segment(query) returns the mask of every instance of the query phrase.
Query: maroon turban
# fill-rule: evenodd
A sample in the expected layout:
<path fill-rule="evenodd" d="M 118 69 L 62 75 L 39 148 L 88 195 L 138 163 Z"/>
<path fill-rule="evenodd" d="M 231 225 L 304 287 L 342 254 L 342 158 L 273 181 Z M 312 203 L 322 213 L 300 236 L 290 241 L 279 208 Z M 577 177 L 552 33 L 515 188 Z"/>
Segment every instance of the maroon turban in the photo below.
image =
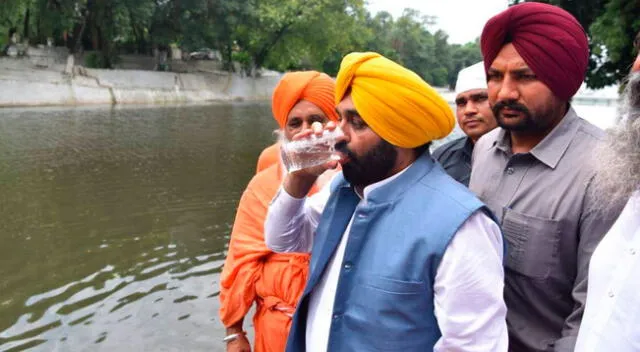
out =
<path fill-rule="evenodd" d="M 588 63 L 589 53 L 587 36 L 582 26 L 571 14 L 558 7 L 541 3 L 528 2 L 513 6 L 490 19 L 484 27 L 481 38 L 481 49 L 484 59 L 485 71 L 488 71 L 499 52 L 504 45 L 511 42 L 519 54 L 536 75 L 557 97 L 568 101 L 579 89 L 584 79 Z"/>

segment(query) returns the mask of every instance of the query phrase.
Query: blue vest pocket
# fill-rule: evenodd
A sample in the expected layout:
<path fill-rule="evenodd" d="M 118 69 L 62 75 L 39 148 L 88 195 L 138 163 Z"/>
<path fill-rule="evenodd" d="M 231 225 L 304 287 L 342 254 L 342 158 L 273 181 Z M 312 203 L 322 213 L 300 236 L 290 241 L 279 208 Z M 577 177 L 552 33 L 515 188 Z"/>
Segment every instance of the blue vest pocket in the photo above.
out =
<path fill-rule="evenodd" d="M 344 327 L 351 331 L 346 335 L 351 339 L 357 336 L 353 346 L 358 346 L 357 350 L 368 351 L 423 351 L 424 347 L 432 345 L 430 338 L 440 336 L 436 321 L 425 318 L 433 315 L 432 297 L 424 281 L 407 281 L 372 275 L 361 275 L 356 280 L 349 303 L 350 308 L 345 316 Z"/>
<path fill-rule="evenodd" d="M 403 295 L 421 293 L 426 294 L 426 285 L 424 281 L 406 281 L 371 275 L 367 275 L 359 277 L 359 284 L 371 288 L 382 291 L 386 293 Z"/>

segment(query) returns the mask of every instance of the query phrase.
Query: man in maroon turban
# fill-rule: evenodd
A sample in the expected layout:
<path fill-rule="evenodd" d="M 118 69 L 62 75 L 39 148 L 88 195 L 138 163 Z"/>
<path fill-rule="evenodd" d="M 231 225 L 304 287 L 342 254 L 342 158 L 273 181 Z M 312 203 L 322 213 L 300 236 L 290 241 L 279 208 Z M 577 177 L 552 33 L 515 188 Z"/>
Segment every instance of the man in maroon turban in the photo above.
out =
<path fill-rule="evenodd" d="M 508 244 L 505 259 L 505 299 L 508 309 L 507 318 L 511 351 L 573 351 L 583 312 L 586 294 L 588 264 L 593 250 L 618 215 L 622 206 L 613 206 L 604 210 L 597 206 L 592 182 L 596 169 L 584 160 L 604 138 L 604 132 L 579 117 L 571 107 L 570 100 L 582 84 L 587 67 L 589 54 L 587 36 L 578 21 L 569 13 L 557 7 L 540 3 L 523 3 L 509 8 L 488 21 L 481 36 L 481 45 L 487 77 L 488 99 L 500 127 L 480 138 L 474 149 L 470 187 L 499 218 Z"/>

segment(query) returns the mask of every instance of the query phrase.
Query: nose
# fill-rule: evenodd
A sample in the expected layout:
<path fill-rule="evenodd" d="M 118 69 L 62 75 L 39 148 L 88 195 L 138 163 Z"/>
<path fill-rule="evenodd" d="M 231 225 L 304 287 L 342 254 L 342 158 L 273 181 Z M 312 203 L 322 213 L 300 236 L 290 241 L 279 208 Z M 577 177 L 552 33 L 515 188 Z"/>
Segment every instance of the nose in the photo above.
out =
<path fill-rule="evenodd" d="M 510 78 L 509 75 L 506 75 L 500 84 L 497 96 L 497 101 L 514 100 L 519 100 L 519 93 L 516 81 Z"/>
<path fill-rule="evenodd" d="M 304 121 L 303 119 L 302 125 L 300 130 L 312 129 L 311 128 L 312 123 L 309 121 L 305 119 Z"/>
<path fill-rule="evenodd" d="M 336 138 L 336 144 L 342 142 L 348 143 L 350 141 L 350 137 L 349 135 L 351 131 L 349 127 L 349 125 L 346 121 L 346 119 L 341 119 L 338 124 L 337 129 L 339 129 L 343 132 Z"/>
<path fill-rule="evenodd" d="M 636 72 L 640 71 L 640 53 L 639 53 L 632 67 L 631 72 Z"/>
<path fill-rule="evenodd" d="M 474 101 L 468 100 L 464 108 L 464 112 L 463 112 L 466 117 L 472 117 L 479 113 L 476 105 Z"/>

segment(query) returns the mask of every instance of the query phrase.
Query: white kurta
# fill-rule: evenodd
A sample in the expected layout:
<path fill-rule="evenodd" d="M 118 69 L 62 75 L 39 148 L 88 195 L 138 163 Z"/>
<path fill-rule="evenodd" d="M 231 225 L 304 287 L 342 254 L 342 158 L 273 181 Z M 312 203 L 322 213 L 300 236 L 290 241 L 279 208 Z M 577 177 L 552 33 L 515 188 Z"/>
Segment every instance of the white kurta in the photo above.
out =
<path fill-rule="evenodd" d="M 575 352 L 601 351 L 620 352 L 640 351 L 640 193 L 634 193 L 617 220 L 593 253 L 589 268 L 589 278 L 586 305 L 576 346 Z"/>

